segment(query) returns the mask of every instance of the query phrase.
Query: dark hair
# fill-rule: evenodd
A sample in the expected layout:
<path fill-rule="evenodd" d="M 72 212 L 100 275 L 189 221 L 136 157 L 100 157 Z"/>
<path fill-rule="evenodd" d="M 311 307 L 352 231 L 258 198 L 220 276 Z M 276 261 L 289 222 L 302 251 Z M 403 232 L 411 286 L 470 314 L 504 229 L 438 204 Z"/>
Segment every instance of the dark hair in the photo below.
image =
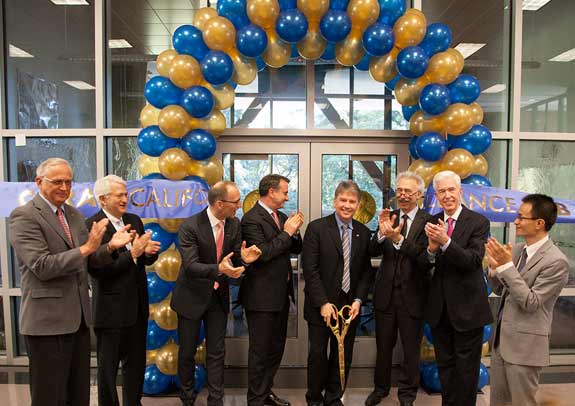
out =
<path fill-rule="evenodd" d="M 356 195 L 358 201 L 361 200 L 361 192 L 359 187 L 354 181 L 350 180 L 344 180 L 346 181 L 341 181 L 335 189 L 334 198 L 337 198 L 338 195 L 344 192 L 350 192 Z"/>
<path fill-rule="evenodd" d="M 556 222 L 558 210 L 553 198 L 546 195 L 540 194 L 530 194 L 523 197 L 522 202 L 531 204 L 531 216 L 535 219 L 540 219 L 544 220 L 545 224 L 545 230 L 549 231 Z"/>
<path fill-rule="evenodd" d="M 235 183 L 230 181 L 220 181 L 213 185 L 208 192 L 208 201 L 209 205 L 213 206 L 218 200 L 227 200 L 228 196 L 228 187 L 236 187 Z"/>
<path fill-rule="evenodd" d="M 282 180 L 289 184 L 290 180 L 282 175 L 274 174 L 270 174 L 265 176 L 260 180 L 258 190 L 259 188 L 259 193 L 261 197 L 266 196 L 270 189 L 278 190 L 279 185 Z"/>

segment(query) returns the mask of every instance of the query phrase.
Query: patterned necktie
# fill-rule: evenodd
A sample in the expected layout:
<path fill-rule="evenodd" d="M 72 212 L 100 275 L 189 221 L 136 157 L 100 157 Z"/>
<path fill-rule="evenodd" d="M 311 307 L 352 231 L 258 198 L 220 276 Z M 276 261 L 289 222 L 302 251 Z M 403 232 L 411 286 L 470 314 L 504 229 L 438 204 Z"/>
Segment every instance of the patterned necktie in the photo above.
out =
<path fill-rule="evenodd" d="M 448 223 L 447 234 L 450 238 L 452 236 L 454 229 L 454 220 L 452 217 L 448 217 L 447 221 Z"/>
<path fill-rule="evenodd" d="M 401 231 L 401 234 L 405 239 L 407 235 L 407 229 L 409 216 L 406 214 L 402 215 L 403 223 Z"/>
<path fill-rule="evenodd" d="M 279 219 L 279 218 L 276 212 L 274 211 L 273 210 L 271 214 L 278 228 L 279 229 L 281 230 Z"/>
<path fill-rule="evenodd" d="M 523 248 L 517 267 L 518 272 L 521 273 L 524 268 L 526 264 L 527 257 L 527 253 L 526 248 Z"/>
<path fill-rule="evenodd" d="M 223 222 L 222 221 L 218 222 L 217 227 L 216 250 L 217 262 L 219 263 L 221 259 L 223 251 L 224 234 L 223 229 Z M 219 287 L 219 282 L 215 281 L 213 287 L 216 291 Z"/>
<path fill-rule="evenodd" d="M 344 265 L 342 283 L 342 290 L 346 293 L 348 293 L 350 289 L 350 257 L 351 247 L 349 235 L 348 231 L 349 227 L 348 225 L 342 225 L 342 242 Z"/>
<path fill-rule="evenodd" d="M 58 219 L 72 247 L 74 247 L 73 239 L 69 228 L 64 217 L 64 214 L 62 208 L 58 208 L 56 212 L 57 214 Z"/>

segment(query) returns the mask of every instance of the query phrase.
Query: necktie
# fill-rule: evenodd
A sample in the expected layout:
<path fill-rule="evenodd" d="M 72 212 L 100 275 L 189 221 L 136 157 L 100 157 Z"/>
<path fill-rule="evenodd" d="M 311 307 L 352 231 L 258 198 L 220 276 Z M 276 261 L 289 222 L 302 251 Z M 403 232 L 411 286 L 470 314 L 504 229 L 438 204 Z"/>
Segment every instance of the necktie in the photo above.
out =
<path fill-rule="evenodd" d="M 521 273 L 525 266 L 527 258 L 527 253 L 526 248 L 523 248 L 517 267 L 518 272 Z"/>
<path fill-rule="evenodd" d="M 401 234 L 405 239 L 407 235 L 407 228 L 409 216 L 406 214 L 402 215 L 403 225 L 401 230 Z"/>
<path fill-rule="evenodd" d="M 450 238 L 452 236 L 454 229 L 454 220 L 452 217 L 448 217 L 447 221 L 448 223 L 447 234 Z"/>
<path fill-rule="evenodd" d="M 69 229 L 68 225 L 65 220 L 62 208 L 58 208 L 57 211 L 57 216 L 60 223 L 72 247 L 74 247 L 74 245 L 70 229 Z"/>
<path fill-rule="evenodd" d="M 119 219 L 115 221 L 116 229 L 118 231 L 122 229 L 125 225 L 121 219 Z M 131 249 L 133 244 L 129 243 L 125 245 L 125 247 L 129 252 Z"/>
<path fill-rule="evenodd" d="M 344 265 L 342 283 L 342 290 L 346 293 L 348 293 L 350 289 L 350 257 L 351 247 L 349 235 L 348 230 L 349 227 L 346 225 L 342 225 L 342 242 Z"/>
<path fill-rule="evenodd" d="M 223 250 L 224 235 L 223 228 L 223 222 L 219 221 L 217 225 L 216 251 L 217 261 L 219 263 L 221 259 Z M 213 287 L 216 291 L 219 287 L 219 282 L 215 281 Z"/>
<path fill-rule="evenodd" d="M 274 211 L 273 210 L 271 214 L 278 228 L 279 229 L 281 230 L 279 219 L 279 218 L 276 212 Z"/>

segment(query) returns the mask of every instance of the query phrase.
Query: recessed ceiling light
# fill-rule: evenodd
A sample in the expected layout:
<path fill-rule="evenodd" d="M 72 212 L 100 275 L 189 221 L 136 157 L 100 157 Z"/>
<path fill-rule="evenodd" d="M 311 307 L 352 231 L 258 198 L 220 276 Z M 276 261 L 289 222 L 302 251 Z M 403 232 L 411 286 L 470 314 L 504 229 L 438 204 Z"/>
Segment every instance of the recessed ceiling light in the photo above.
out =
<path fill-rule="evenodd" d="M 537 11 L 549 2 L 552 0 L 523 0 L 522 9 L 526 11 Z"/>
<path fill-rule="evenodd" d="M 70 86 L 80 90 L 94 90 L 95 88 L 94 86 L 86 82 L 82 81 L 62 81 L 65 83 Z"/>
<path fill-rule="evenodd" d="M 9 44 L 9 56 L 15 58 L 32 58 L 35 56 L 11 44 Z"/>
<path fill-rule="evenodd" d="M 483 91 L 482 93 L 498 93 L 502 92 L 506 90 L 506 85 L 504 84 L 496 84 L 484 90 Z"/>
<path fill-rule="evenodd" d="M 132 48 L 132 46 L 127 40 L 123 39 L 112 39 L 110 40 L 109 41 L 109 48 Z"/>
<path fill-rule="evenodd" d="M 575 48 L 573 48 L 560 54 L 550 59 L 549 60 L 549 61 L 558 62 L 570 62 L 574 60 L 575 60 Z"/>
<path fill-rule="evenodd" d="M 462 54 L 464 58 L 466 58 L 473 54 L 482 48 L 487 44 L 483 43 L 460 43 L 454 48 L 457 50 Z"/>
<path fill-rule="evenodd" d="M 85 0 L 50 0 L 53 4 L 58 5 L 89 5 L 89 3 Z"/>

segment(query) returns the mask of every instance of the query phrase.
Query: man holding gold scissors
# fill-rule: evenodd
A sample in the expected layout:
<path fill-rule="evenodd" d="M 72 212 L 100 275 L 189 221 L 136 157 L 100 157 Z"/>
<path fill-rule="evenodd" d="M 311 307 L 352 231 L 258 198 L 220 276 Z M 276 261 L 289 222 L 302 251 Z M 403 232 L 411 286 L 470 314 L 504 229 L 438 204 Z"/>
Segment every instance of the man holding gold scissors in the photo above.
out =
<path fill-rule="evenodd" d="M 340 182 L 336 189 L 334 201 L 335 214 L 315 220 L 309 224 L 304 238 L 302 258 L 305 287 L 304 316 L 308 323 L 309 337 L 308 372 L 306 400 L 308 405 L 343 405 L 341 400 L 351 362 L 357 319 L 362 302 L 367 296 L 371 274 L 369 250 L 370 232 L 368 228 L 353 218 L 360 204 L 360 189 L 352 180 Z M 328 344 L 330 348 L 328 358 Z"/>

